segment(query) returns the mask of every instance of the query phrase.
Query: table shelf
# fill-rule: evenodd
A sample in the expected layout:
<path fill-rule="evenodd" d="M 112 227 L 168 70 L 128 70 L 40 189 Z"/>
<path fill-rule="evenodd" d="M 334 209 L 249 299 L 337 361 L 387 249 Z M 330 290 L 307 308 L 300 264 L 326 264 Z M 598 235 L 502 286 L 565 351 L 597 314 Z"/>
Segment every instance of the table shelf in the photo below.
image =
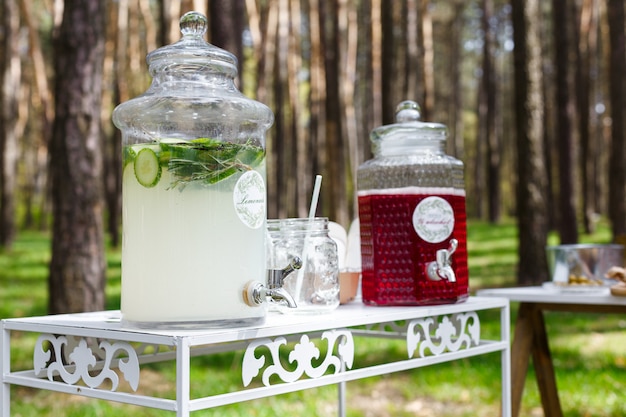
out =
<path fill-rule="evenodd" d="M 11 385 L 17 385 L 172 411 L 178 416 L 187 416 L 194 411 L 311 388 L 337 384 L 339 388 L 339 415 L 345 414 L 345 382 L 422 367 L 500 351 L 502 402 L 502 415 L 510 416 L 510 389 L 509 304 L 506 298 L 470 297 L 466 302 L 446 305 L 411 307 L 371 307 L 356 303 L 341 306 L 330 314 L 309 316 L 269 314 L 264 324 L 235 328 L 168 330 L 130 328 L 121 323 L 119 311 L 110 311 L 2 320 L 0 343 L 2 354 L 0 373 L 2 380 L 2 417 L 9 417 Z M 192 357 L 209 355 L 228 351 L 242 352 L 240 389 L 234 392 L 216 393 L 196 398 L 190 396 Z M 141 383 L 140 369 L 144 364 L 174 360 L 176 367 L 176 392 L 174 398 L 162 398 L 140 395 L 135 392 Z M 380 340 L 377 345 L 384 351 L 388 339 L 401 339 L 406 347 L 407 358 L 382 363 L 362 365 L 356 355 L 358 344 L 365 337 Z M 11 335 L 14 331 L 35 333 L 38 337 L 34 350 L 32 369 L 11 369 Z M 499 340 L 486 340 L 481 336 L 479 311 L 499 310 L 501 328 Z M 124 390 L 117 389 L 121 385 L 131 388 Z"/>

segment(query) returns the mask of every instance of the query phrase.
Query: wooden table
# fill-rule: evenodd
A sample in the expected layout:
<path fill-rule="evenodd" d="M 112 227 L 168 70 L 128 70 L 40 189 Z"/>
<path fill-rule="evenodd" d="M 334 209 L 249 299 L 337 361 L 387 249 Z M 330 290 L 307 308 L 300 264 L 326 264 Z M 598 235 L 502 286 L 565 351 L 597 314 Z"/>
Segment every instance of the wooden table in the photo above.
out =
<path fill-rule="evenodd" d="M 519 417 L 521 402 L 530 357 L 531 353 L 545 417 L 562 417 L 562 412 L 556 384 L 554 368 L 551 357 L 544 321 L 543 311 L 585 312 L 590 313 L 626 313 L 626 297 L 616 297 L 611 295 L 609 289 L 605 288 L 591 292 L 573 291 L 564 291 L 551 287 L 522 287 L 495 289 L 490 289 L 478 291 L 478 295 L 504 297 L 512 301 L 520 303 L 514 331 L 514 337 L 511 351 L 512 417 Z"/>
<path fill-rule="evenodd" d="M 125 326 L 118 311 L 9 319 L 0 321 L 0 416 L 10 417 L 11 387 L 17 385 L 172 411 L 179 417 L 187 417 L 194 411 L 326 385 L 339 385 L 338 415 L 345 416 L 345 382 L 498 352 L 501 364 L 502 415 L 510 417 L 510 361 L 509 302 L 506 298 L 488 297 L 470 297 L 466 302 L 448 305 L 416 307 L 369 307 L 356 302 L 341 306 L 330 314 L 304 316 L 269 314 L 265 323 L 248 327 L 176 330 L 139 329 Z M 191 385 L 201 386 L 203 379 L 190 372 L 190 359 L 226 351 L 242 351 L 240 367 L 241 385 L 234 391 L 208 392 L 195 398 L 190 389 Z M 176 361 L 176 392 L 174 397 L 155 397 L 139 394 L 137 390 L 142 385 L 140 369 L 143 364 L 163 361 Z M 39 334 L 33 353 L 33 364 L 25 369 L 16 369 L 11 360 L 12 332 L 29 332 Z M 498 340 L 488 340 L 481 334 L 479 311 L 499 311 L 501 328 Z M 389 339 L 404 339 L 407 356 L 402 359 L 386 357 L 385 350 Z M 381 363 L 361 362 L 373 349 L 380 349 Z M 375 338 L 380 341 L 375 348 L 362 344 L 363 338 Z M 285 363 L 281 353 L 288 354 L 290 363 Z"/>

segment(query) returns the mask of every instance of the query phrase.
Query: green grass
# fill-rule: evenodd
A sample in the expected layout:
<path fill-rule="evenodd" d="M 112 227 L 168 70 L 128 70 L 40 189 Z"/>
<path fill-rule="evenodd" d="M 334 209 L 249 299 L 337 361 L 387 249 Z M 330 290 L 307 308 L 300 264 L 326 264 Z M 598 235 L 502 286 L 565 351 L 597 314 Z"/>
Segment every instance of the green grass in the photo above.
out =
<path fill-rule="evenodd" d="M 347 400 L 349 417 L 366 416 L 498 416 L 500 389 L 499 353 L 480 357 L 348 383 Z M 626 320 L 616 315 L 596 315 L 552 313 L 545 316 L 563 409 L 566 416 L 573 417 L 584 416 L 607 417 L 626 415 L 626 407 L 623 394 L 626 389 Z M 11 253 L 0 253 L 0 318 L 29 316 L 47 314 L 47 266 L 50 256 L 48 235 L 22 231 Z M 509 221 L 496 226 L 471 221 L 467 229 L 471 291 L 480 288 L 515 285 L 517 235 L 515 224 Z M 174 416 L 172 413 L 18 387 L 12 387 L 12 415 L 27 417 L 60 416 Z M 194 416 L 321 416 L 336 415 L 336 387 L 325 387 L 194 413 Z M 204 395 L 211 390 L 230 391 L 240 386 L 241 353 L 226 353 L 208 357 L 193 358 L 192 379 L 205 382 L 192 385 L 192 395 Z M 142 393 L 173 396 L 175 369 L 171 362 L 142 366 Z M 402 342 L 392 342 L 382 352 L 375 341 L 359 340 L 356 346 L 360 364 L 381 362 L 389 358 L 403 359 L 405 355 Z M 109 249 L 107 253 L 108 268 L 107 309 L 118 309 L 120 299 L 120 252 Z M 12 345 L 12 365 L 15 370 L 32 366 L 32 351 L 36 337 L 15 332 Z M 522 407 L 522 416 L 541 416 L 539 395 L 531 368 L 526 383 Z M 481 328 L 483 336 L 495 338 L 499 330 L 499 316 L 493 313 L 482 313 Z M 611 232 L 602 224 L 597 234 L 580 239 L 586 242 L 609 242 Z M 550 244 L 557 243 L 556 235 L 550 235 Z M 511 314 L 513 320 L 517 307 L 514 303 Z"/>

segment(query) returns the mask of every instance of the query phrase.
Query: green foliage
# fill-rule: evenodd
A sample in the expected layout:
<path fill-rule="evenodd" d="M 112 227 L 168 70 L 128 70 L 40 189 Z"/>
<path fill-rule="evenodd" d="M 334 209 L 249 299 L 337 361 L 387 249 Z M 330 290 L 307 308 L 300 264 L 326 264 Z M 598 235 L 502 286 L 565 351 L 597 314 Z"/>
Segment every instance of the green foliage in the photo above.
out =
<path fill-rule="evenodd" d="M 498 415 L 501 375 L 498 353 L 376 378 L 347 383 L 348 416 L 489 416 Z M 626 415 L 623 393 L 626 387 L 623 376 L 626 371 L 626 357 L 623 350 L 626 340 L 625 321 L 614 315 L 550 313 L 546 317 L 562 406 L 566 417 L 584 416 L 609 417 Z M 48 235 L 35 232 L 21 232 L 11 253 L 0 253 L 0 318 L 46 314 L 47 266 L 50 256 Z M 498 225 L 470 222 L 468 233 L 470 280 L 473 289 L 501 285 L 514 285 L 517 239 L 516 226 L 512 220 Z M 12 415 L 26 417 L 63 416 L 74 417 L 117 415 L 138 417 L 173 416 L 173 413 L 16 387 L 12 387 Z M 194 416 L 245 416 L 272 417 L 278 415 L 318 416 L 336 415 L 337 387 L 325 387 L 193 413 Z M 204 395 L 212 391 L 228 392 L 240 386 L 241 353 L 224 353 L 209 357 L 192 358 L 192 378 L 204 384 L 192 384 L 192 396 Z M 175 391 L 175 367 L 173 363 L 161 363 L 142 366 L 141 389 L 143 394 L 160 394 L 172 397 Z M 400 341 L 391 341 L 383 356 L 376 341 L 358 339 L 356 343 L 358 366 L 379 363 L 390 358 L 401 360 L 407 356 Z M 107 309 L 119 309 L 120 291 L 120 250 L 109 249 L 107 253 L 108 267 Z M 13 334 L 12 349 L 12 369 L 23 369 L 32 365 L 32 352 L 36 335 Z M 522 416 L 535 415 L 541 404 L 533 373 L 529 370 L 522 407 Z M 499 316 L 491 311 L 480 314 L 482 337 L 496 338 L 499 333 Z M 610 235 L 604 225 L 596 235 L 584 237 L 585 241 L 601 242 Z M 517 306 L 513 303 L 511 316 L 514 320 Z"/>

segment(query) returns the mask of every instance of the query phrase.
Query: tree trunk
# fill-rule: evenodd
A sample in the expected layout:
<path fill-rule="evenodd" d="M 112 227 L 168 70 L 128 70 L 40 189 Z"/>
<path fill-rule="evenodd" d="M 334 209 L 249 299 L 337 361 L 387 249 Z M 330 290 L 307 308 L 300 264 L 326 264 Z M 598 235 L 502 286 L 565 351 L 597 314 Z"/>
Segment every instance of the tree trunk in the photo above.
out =
<path fill-rule="evenodd" d="M 47 205 L 49 196 L 45 168 L 47 161 L 47 154 L 48 144 L 50 140 L 53 117 L 53 103 L 46 70 L 46 64 L 43 51 L 49 44 L 42 47 L 38 30 L 38 22 L 33 19 L 32 2 L 25 0 L 19 0 L 20 15 L 28 28 L 29 54 L 32 64 L 31 72 L 34 77 L 34 84 L 36 88 L 30 99 L 31 113 L 39 116 L 37 120 L 31 121 L 42 134 L 33 137 L 23 136 L 22 149 L 29 149 L 24 154 L 25 176 L 25 184 L 23 190 L 24 218 L 23 227 L 30 228 L 38 226 L 36 223 L 35 212 L 38 211 L 40 216 L 39 227 L 47 226 Z"/>
<path fill-rule="evenodd" d="M 405 0 L 404 5 L 405 9 L 404 13 L 406 21 L 405 29 L 406 49 L 405 67 L 403 77 L 406 79 L 403 99 L 419 100 L 418 93 L 421 89 L 419 77 L 421 63 L 419 51 L 419 42 L 420 36 L 418 32 L 420 27 L 418 23 L 420 17 L 418 11 L 418 0 Z"/>
<path fill-rule="evenodd" d="M 558 198 L 557 194 L 558 178 L 558 164 L 555 134 L 556 126 L 556 110 L 553 102 L 556 96 L 554 82 L 542 82 L 542 92 L 544 100 L 543 124 L 544 159 L 546 163 L 547 194 L 548 222 L 548 230 L 557 229 L 560 215 L 558 211 Z M 554 54 L 548 54 L 547 51 L 551 43 L 544 39 L 542 44 L 545 49 L 542 53 L 542 68 L 543 74 L 550 74 L 554 72 Z M 549 21 L 551 17 L 548 11 L 543 10 L 541 20 L 544 21 Z"/>
<path fill-rule="evenodd" d="M 559 232 L 561 243 L 566 244 L 576 243 L 578 239 L 576 212 L 575 206 L 576 196 L 574 185 L 575 155 L 574 156 L 575 146 L 573 127 L 574 119 L 574 102 L 571 92 L 571 76 L 569 55 L 570 45 L 570 28 L 574 23 L 568 5 L 563 0 L 552 0 L 553 31 L 556 71 L 555 75 L 556 97 L 556 123 L 559 175 Z"/>
<path fill-rule="evenodd" d="M 610 45 L 609 64 L 610 99 L 611 117 L 611 147 L 609 165 L 609 213 L 612 224 L 613 238 L 620 242 L 626 243 L 626 148 L 624 116 L 625 108 L 624 92 L 625 87 L 624 76 L 626 69 L 625 41 L 624 28 L 624 0 L 609 0 L 607 12 L 608 16 Z"/>
<path fill-rule="evenodd" d="M 55 44 L 55 117 L 50 152 L 50 172 L 52 181 L 53 221 L 52 255 L 49 270 L 49 310 L 50 314 L 99 310 L 105 307 L 105 269 L 103 223 L 102 144 L 100 133 L 100 101 L 102 89 L 102 74 L 104 50 L 106 3 L 99 1 L 66 0 L 62 21 Z"/>
<path fill-rule="evenodd" d="M 448 144 L 448 148 L 451 155 L 463 160 L 465 155 L 464 144 L 463 93 L 461 78 L 463 31 L 464 24 L 463 13 L 466 3 L 462 0 L 454 3 L 451 33 L 450 68 L 451 90 L 452 96 L 449 107 L 451 132 Z"/>
<path fill-rule="evenodd" d="M 434 53 L 433 23 L 431 14 L 429 10 L 430 4 L 430 0 L 420 0 L 421 34 L 423 55 L 422 59 L 423 71 L 423 84 L 424 98 L 421 104 L 422 108 L 422 120 L 429 122 L 434 111 L 435 91 L 435 76 Z"/>
<path fill-rule="evenodd" d="M 210 42 L 214 45 L 226 50 L 236 56 L 238 61 L 239 83 L 239 88 L 242 89 L 242 85 L 243 79 L 242 75 L 243 55 L 242 37 L 244 28 L 245 4 L 242 0 L 211 0 L 209 3 L 210 8 L 209 12 L 210 30 Z"/>
<path fill-rule="evenodd" d="M 366 39 L 370 44 L 368 55 L 370 64 L 369 69 L 365 76 L 371 83 L 371 90 L 368 98 L 365 102 L 368 109 L 367 114 L 372 123 L 366 128 L 369 130 L 383 124 L 383 114 L 384 96 L 383 91 L 384 87 L 383 78 L 383 44 L 384 40 L 382 18 L 382 0 L 368 0 L 371 2 L 369 15 L 371 22 L 371 31 Z M 368 148 L 368 157 L 371 155 Z"/>
<path fill-rule="evenodd" d="M 1 40 L 0 49 L 0 85 L 2 89 L 0 93 L 0 239 L 0 247 L 10 250 L 16 233 L 16 200 L 18 147 L 19 128 L 18 119 L 18 112 L 20 100 L 21 74 L 21 67 L 18 49 L 19 16 L 17 4 L 12 1 L 8 2 L 4 1 L 0 7 L 3 31 L 0 35 Z"/>
<path fill-rule="evenodd" d="M 310 104 L 311 116 L 309 130 L 311 147 L 309 151 L 310 159 L 307 166 L 311 175 L 315 175 L 319 174 L 319 168 L 323 159 L 325 150 L 324 147 L 327 124 L 326 95 L 327 94 L 325 57 L 324 22 L 323 2 L 318 0 L 313 0 L 309 2 L 309 36 L 311 47 L 310 67 L 311 77 Z M 314 179 L 310 178 L 307 185 L 309 190 L 313 190 Z M 329 182 L 329 178 L 326 178 L 326 182 Z"/>
<path fill-rule="evenodd" d="M 180 0 L 160 0 L 159 3 L 160 22 L 161 22 L 159 37 L 160 43 L 161 46 L 170 44 L 179 40 L 180 36 L 179 20 L 181 9 L 181 4 Z"/>
<path fill-rule="evenodd" d="M 394 83 L 395 77 L 391 75 L 395 73 L 395 61 L 396 45 L 394 33 L 395 23 L 393 16 L 393 11 L 395 3 L 381 1 L 381 25 L 382 29 L 381 62 L 382 112 L 382 120 L 383 124 L 395 123 L 395 108 L 398 103 L 394 94 Z"/>
<path fill-rule="evenodd" d="M 354 80 L 358 78 L 357 64 L 358 60 L 358 34 L 359 30 L 358 15 L 358 10 L 350 6 L 348 0 L 342 0 L 341 9 L 345 16 L 339 16 L 340 28 L 339 39 L 345 39 L 346 45 L 339 48 L 341 55 L 340 105 L 343 109 L 342 137 L 342 141 L 345 152 L 344 164 L 351 168 L 346 171 L 348 175 L 344 184 L 338 183 L 339 192 L 343 193 L 346 198 L 346 208 L 335 220 L 348 227 L 358 211 L 357 199 L 354 192 L 350 192 L 356 188 L 357 168 L 361 161 L 359 151 L 360 138 L 365 136 L 360 136 L 359 123 L 355 106 L 356 96 L 356 88 Z"/>
<path fill-rule="evenodd" d="M 143 49 L 129 46 L 130 9 L 128 0 L 120 0 L 113 3 L 108 3 L 109 22 L 116 24 L 108 24 L 105 51 L 104 71 L 103 78 L 105 85 L 113 85 L 112 90 L 104 89 L 102 98 L 103 106 L 101 113 L 102 117 L 103 155 L 103 177 L 107 219 L 106 229 L 110 238 L 111 246 L 119 247 L 121 243 L 120 229 L 122 213 L 122 159 L 121 132 L 113 127 L 110 121 L 114 106 L 131 98 L 131 92 L 128 86 L 133 85 L 133 76 L 137 77 L 139 72 L 146 68 L 128 68 L 128 53 L 129 49 L 136 51 L 136 56 Z M 146 45 L 155 45 L 156 35 L 154 28 L 146 28 Z M 145 12 L 145 5 L 140 5 L 140 9 Z M 135 90 L 140 90 L 141 85 L 137 85 Z M 144 0 L 138 2 L 144 4 Z"/>
<path fill-rule="evenodd" d="M 321 25 L 327 24 L 326 29 L 322 31 L 323 44 L 327 92 L 326 97 L 326 128 L 323 167 L 319 172 L 328 179 L 322 189 L 320 201 L 322 212 L 326 213 L 331 219 L 344 224 L 350 223 L 345 215 L 347 206 L 345 187 L 346 183 L 345 154 L 344 139 L 341 134 L 343 121 L 342 114 L 342 108 L 340 104 L 340 71 L 339 67 L 340 61 L 339 42 L 340 38 L 338 17 L 340 5 L 338 0 L 327 2 L 321 2 L 320 12 Z M 309 183 L 314 183 L 312 178 Z"/>
<path fill-rule="evenodd" d="M 539 0 L 512 0 L 512 16 L 514 32 L 515 104 L 519 178 L 517 190 L 517 208 L 519 239 L 519 263 L 517 280 L 519 285 L 525 285 L 543 282 L 548 279 L 548 270 L 545 249 L 548 229 L 546 199 L 546 174 L 543 147 L 543 109 L 541 51 L 539 28 L 540 21 Z"/>
<path fill-rule="evenodd" d="M 275 128 L 275 146 L 273 152 L 278 164 L 270 166 L 268 170 L 276 172 L 276 183 L 278 194 L 283 201 L 284 211 L 282 217 L 296 217 L 300 199 L 297 194 L 296 181 L 292 162 L 297 158 L 297 146 L 296 139 L 292 132 L 292 124 L 290 96 L 289 73 L 288 68 L 290 15 L 288 0 L 278 0 L 276 7 L 277 21 L 276 44 L 275 54 L 267 58 L 274 61 L 275 70 L 272 75 L 274 91 Z"/>
<path fill-rule="evenodd" d="M 292 188 L 297 201 L 297 213 L 308 213 L 310 188 L 309 184 L 312 174 L 309 168 L 310 164 L 309 158 L 311 142 L 310 137 L 302 120 L 308 106 L 307 102 L 301 99 L 299 76 L 302 70 L 302 49 L 301 51 L 303 33 L 301 2 L 297 0 L 289 0 L 288 8 L 289 12 L 288 21 L 281 24 L 286 27 L 288 44 L 286 51 L 289 105 L 290 127 L 290 133 L 294 146 L 294 153 L 286 164 L 289 168 L 294 166 L 293 161 L 296 161 L 296 168 L 291 176 L 293 184 Z"/>
<path fill-rule="evenodd" d="M 593 39 L 595 35 L 596 26 L 594 0 L 584 0 L 580 12 L 580 18 L 576 19 L 574 44 L 576 53 L 575 75 L 576 79 L 576 96 L 578 119 L 578 127 L 580 142 L 580 149 L 579 164 L 581 175 L 582 204 L 583 224 L 585 233 L 592 233 L 595 229 L 595 215 L 596 211 L 593 187 L 593 179 L 596 145 L 598 141 L 591 141 L 590 122 L 591 61 L 595 48 Z M 575 2 L 572 2 L 570 7 L 576 11 Z"/>
<path fill-rule="evenodd" d="M 495 223 L 500 219 L 500 203 L 501 193 L 500 180 L 501 148 L 499 138 L 496 133 L 496 80 L 495 67 L 493 61 L 493 54 L 494 34 L 490 24 L 493 14 L 493 0 L 483 0 L 483 20 L 482 24 L 484 34 L 482 87 L 484 98 L 483 109 L 480 113 L 480 123 L 484 123 L 485 127 L 483 131 L 485 135 L 487 168 L 486 179 L 487 177 L 488 203 L 488 218 L 490 222 Z"/>
<path fill-rule="evenodd" d="M 414 45 L 410 45 L 407 37 L 411 36 L 417 41 L 418 33 L 415 29 L 406 27 L 410 22 L 405 2 L 392 2 L 380 1 L 381 48 L 382 52 L 380 56 L 382 109 L 382 124 L 395 124 L 395 114 L 397 105 L 403 100 L 410 99 L 417 101 L 421 107 L 423 120 L 425 120 L 425 98 L 412 96 L 423 85 L 417 79 L 420 72 L 424 49 L 422 44 L 421 50 Z M 379 28 L 373 27 L 374 36 L 379 36 L 376 32 Z M 376 46 L 373 46 L 372 54 L 377 53 Z M 415 87 L 415 92 L 408 90 Z M 417 24 L 417 16 L 412 12 L 415 18 Z"/>
<path fill-rule="evenodd" d="M 485 219 L 485 206 L 484 201 L 486 180 L 485 159 L 486 152 L 485 147 L 486 127 L 484 123 L 477 122 L 477 133 L 475 143 L 475 155 L 473 167 L 472 195 L 474 203 L 473 208 L 470 205 L 470 214 L 479 219 Z M 478 120 L 483 120 L 486 107 L 486 92 L 484 88 L 480 88 L 477 93 Z"/>
<path fill-rule="evenodd" d="M 259 13 L 266 18 L 260 20 L 259 28 L 262 35 L 262 44 L 260 48 L 260 59 L 258 63 L 258 77 L 257 99 L 271 107 L 274 111 L 275 119 L 271 134 L 267 142 L 267 148 L 266 165 L 277 169 L 267 171 L 268 213 L 269 218 L 280 218 L 287 217 L 283 200 L 285 196 L 281 189 L 284 179 L 278 170 L 282 145 L 279 141 L 283 139 L 280 135 L 280 113 L 277 113 L 275 103 L 279 102 L 279 98 L 275 97 L 273 86 L 275 79 L 275 58 L 277 45 L 278 21 L 278 0 L 270 0 L 264 7 L 266 13 Z"/>

